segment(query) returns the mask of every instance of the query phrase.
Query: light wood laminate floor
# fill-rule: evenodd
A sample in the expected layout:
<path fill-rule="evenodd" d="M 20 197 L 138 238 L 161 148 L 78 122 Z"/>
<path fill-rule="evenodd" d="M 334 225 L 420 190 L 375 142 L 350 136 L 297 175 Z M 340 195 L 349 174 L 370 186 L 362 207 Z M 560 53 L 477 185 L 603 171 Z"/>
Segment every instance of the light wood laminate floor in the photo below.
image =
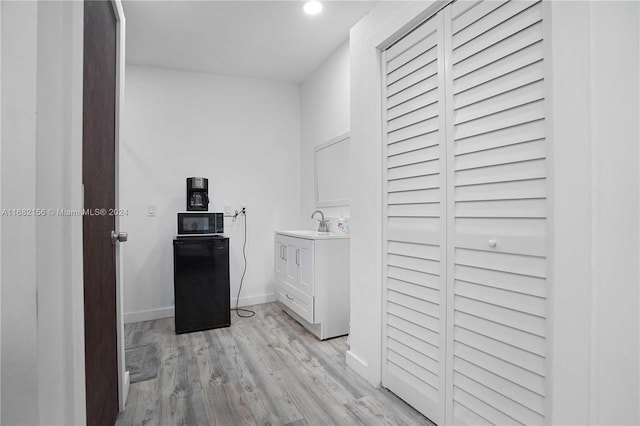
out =
<path fill-rule="evenodd" d="M 252 306 L 257 314 L 251 318 L 240 318 L 232 311 L 232 327 L 175 336 L 173 318 L 129 324 L 125 325 L 125 342 L 127 347 L 147 342 L 156 342 L 159 349 L 160 364 L 157 378 L 131 385 L 125 411 L 118 416 L 118 425 L 334 425 L 432 425 L 428 420 L 389 391 L 372 386 L 345 365 L 347 338 L 341 337 L 321 342 L 285 313 L 274 303 Z"/>

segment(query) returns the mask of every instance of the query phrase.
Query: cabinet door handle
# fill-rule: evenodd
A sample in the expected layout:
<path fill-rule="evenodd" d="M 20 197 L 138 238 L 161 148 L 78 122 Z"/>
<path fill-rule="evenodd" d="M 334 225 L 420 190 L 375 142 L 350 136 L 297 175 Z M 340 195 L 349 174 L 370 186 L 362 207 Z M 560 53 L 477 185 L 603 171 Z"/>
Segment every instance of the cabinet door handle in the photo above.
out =
<path fill-rule="evenodd" d="M 284 253 L 283 255 L 284 251 L 284 247 L 281 243 L 280 248 L 280 258 L 284 260 Z"/>
<path fill-rule="evenodd" d="M 294 300 L 294 298 L 289 296 L 288 294 L 285 294 L 286 298 L 292 301 Z"/>
<path fill-rule="evenodd" d="M 299 253 L 300 251 L 298 248 L 296 251 L 296 264 L 299 265 L 300 265 L 299 257 Z"/>
<path fill-rule="evenodd" d="M 285 245 L 283 245 L 283 250 L 284 256 L 283 258 L 286 262 L 287 258 L 287 246 Z"/>

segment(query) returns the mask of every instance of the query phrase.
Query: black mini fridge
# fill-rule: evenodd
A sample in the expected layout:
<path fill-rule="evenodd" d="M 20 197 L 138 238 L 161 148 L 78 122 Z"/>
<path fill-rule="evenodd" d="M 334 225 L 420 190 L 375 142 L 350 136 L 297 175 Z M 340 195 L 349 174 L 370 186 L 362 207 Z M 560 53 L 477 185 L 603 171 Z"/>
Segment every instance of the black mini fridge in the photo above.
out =
<path fill-rule="evenodd" d="M 211 237 L 187 237 L 173 239 L 174 258 L 175 330 L 177 334 L 230 326 L 230 287 L 229 264 L 229 239 L 221 236 Z"/>

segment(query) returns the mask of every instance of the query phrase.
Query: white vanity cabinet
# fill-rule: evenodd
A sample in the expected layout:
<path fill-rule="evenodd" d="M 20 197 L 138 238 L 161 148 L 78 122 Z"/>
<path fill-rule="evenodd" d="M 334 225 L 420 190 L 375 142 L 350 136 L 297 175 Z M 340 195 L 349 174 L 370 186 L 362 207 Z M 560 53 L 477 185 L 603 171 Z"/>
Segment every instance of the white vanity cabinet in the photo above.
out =
<path fill-rule="evenodd" d="M 349 322 L 349 240 L 347 235 L 330 235 L 307 231 L 283 231 L 275 233 L 275 285 L 277 300 L 283 309 L 315 335 L 322 340 L 333 337 L 348 334 Z"/>

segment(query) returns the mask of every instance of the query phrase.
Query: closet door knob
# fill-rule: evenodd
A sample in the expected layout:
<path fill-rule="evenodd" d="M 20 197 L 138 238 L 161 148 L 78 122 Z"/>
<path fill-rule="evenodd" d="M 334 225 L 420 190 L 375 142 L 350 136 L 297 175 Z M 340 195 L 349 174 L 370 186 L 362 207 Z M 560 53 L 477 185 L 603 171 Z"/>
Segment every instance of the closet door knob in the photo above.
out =
<path fill-rule="evenodd" d="M 489 239 L 491 240 L 488 240 L 488 246 L 492 248 L 495 248 L 497 245 L 497 240 L 493 239 Z"/>

